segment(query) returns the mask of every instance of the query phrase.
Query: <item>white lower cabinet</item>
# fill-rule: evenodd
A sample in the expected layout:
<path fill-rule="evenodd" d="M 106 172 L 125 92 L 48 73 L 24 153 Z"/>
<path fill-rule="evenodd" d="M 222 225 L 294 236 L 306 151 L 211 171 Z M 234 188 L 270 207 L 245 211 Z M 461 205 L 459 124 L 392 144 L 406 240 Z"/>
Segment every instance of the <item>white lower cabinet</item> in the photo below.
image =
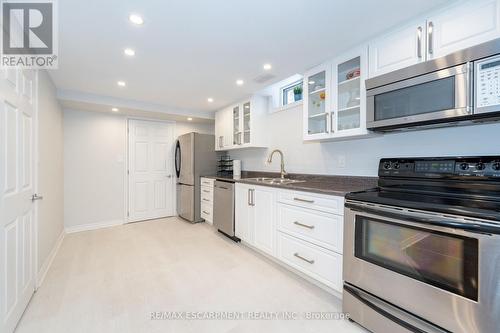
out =
<path fill-rule="evenodd" d="M 329 251 L 323 248 L 295 237 L 290 236 L 278 231 L 277 242 L 277 258 L 296 269 L 306 274 L 339 292 L 342 292 L 342 255 L 332 251 Z"/>
<path fill-rule="evenodd" d="M 253 195 L 252 202 L 254 210 L 254 246 L 259 249 L 269 254 L 273 255 L 275 251 L 274 243 L 275 239 L 275 191 L 274 189 L 267 187 L 255 187 L 252 193 Z"/>
<path fill-rule="evenodd" d="M 214 179 L 206 178 L 200 178 L 200 214 L 203 219 L 209 224 L 213 224 L 213 193 Z"/>
<path fill-rule="evenodd" d="M 343 241 L 343 216 L 336 215 L 284 204 L 278 204 L 277 225 L 278 230 L 321 246 L 330 250 L 342 253 Z"/>
<path fill-rule="evenodd" d="M 247 244 L 274 257 L 283 263 L 308 276 L 339 293 L 342 292 L 343 201 L 343 197 L 324 195 L 237 183 L 235 191 L 235 235 Z"/>
<path fill-rule="evenodd" d="M 253 230 L 254 212 L 253 206 L 251 206 L 252 187 L 248 185 L 236 183 L 235 188 L 235 236 L 239 238 L 243 241 L 249 244 L 254 244 L 254 234 Z"/>
<path fill-rule="evenodd" d="M 241 184 L 236 184 L 235 197 L 235 235 L 239 238 L 247 243 L 268 254 L 274 255 L 275 216 L 275 190 L 268 187 L 256 186 L 252 186 Z"/>

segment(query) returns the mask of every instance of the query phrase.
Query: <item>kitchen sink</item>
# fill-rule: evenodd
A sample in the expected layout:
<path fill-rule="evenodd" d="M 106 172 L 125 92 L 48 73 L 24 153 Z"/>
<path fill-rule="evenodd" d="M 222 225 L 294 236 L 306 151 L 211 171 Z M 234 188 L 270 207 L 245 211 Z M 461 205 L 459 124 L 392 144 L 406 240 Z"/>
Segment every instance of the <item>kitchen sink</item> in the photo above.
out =
<path fill-rule="evenodd" d="M 266 184 L 283 185 L 298 183 L 304 182 L 306 181 L 300 180 L 296 180 L 284 178 L 270 178 L 262 177 L 259 177 L 255 178 L 248 178 L 244 180 L 247 180 L 264 183 Z"/>

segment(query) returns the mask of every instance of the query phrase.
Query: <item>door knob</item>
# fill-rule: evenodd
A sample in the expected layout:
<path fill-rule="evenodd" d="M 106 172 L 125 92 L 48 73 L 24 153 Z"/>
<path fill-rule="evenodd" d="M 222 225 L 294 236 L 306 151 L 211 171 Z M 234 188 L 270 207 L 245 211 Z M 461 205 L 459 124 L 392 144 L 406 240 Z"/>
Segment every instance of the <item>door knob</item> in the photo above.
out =
<path fill-rule="evenodd" d="M 31 199 L 32 199 L 33 202 L 37 200 L 42 200 L 43 198 L 43 196 L 39 196 L 38 194 L 33 194 Z"/>

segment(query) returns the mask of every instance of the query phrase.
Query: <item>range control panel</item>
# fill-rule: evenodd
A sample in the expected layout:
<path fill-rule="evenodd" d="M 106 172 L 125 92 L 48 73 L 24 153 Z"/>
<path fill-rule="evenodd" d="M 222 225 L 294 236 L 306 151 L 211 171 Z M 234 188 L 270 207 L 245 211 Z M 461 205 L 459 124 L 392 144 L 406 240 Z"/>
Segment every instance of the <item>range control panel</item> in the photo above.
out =
<path fill-rule="evenodd" d="M 472 157 L 450 158 L 416 158 L 394 159 L 381 159 L 379 165 L 379 177 L 398 177 L 435 178 L 460 177 L 491 177 L 500 179 L 500 156 L 490 156 L 488 157 Z"/>

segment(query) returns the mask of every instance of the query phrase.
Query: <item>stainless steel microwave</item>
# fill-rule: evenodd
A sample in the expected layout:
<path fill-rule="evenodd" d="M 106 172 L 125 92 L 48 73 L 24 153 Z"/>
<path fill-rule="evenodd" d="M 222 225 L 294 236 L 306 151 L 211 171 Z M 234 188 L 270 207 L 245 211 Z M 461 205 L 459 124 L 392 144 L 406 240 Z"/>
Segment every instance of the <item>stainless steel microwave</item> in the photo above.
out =
<path fill-rule="evenodd" d="M 424 126 L 429 127 L 437 127 L 495 120 L 500 120 L 500 38 L 440 58 L 415 65 L 366 80 L 367 94 L 367 127 L 372 130 L 383 131 L 410 129 Z"/>

